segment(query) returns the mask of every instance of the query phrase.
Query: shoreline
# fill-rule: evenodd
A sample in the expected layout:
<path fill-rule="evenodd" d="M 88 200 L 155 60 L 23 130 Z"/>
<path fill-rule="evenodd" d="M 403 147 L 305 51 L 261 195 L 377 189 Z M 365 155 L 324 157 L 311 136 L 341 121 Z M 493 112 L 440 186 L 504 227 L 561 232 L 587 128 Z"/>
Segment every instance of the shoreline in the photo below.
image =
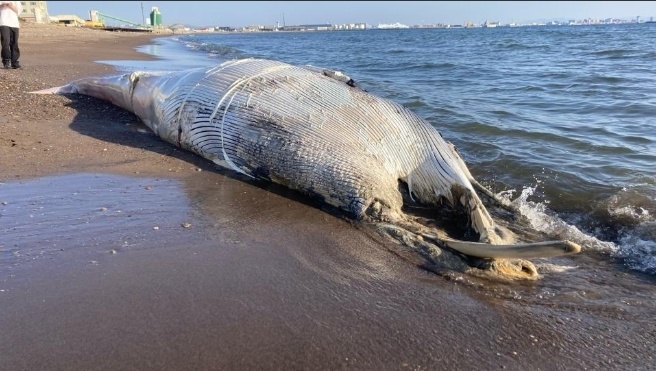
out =
<path fill-rule="evenodd" d="M 114 67 L 94 62 L 100 60 L 147 60 L 150 56 L 134 50 L 162 35 L 116 34 L 95 30 L 28 25 L 21 32 L 22 70 L 0 70 L 0 85 L 5 93 L 0 103 L 0 228 L 0 346 L 4 350 L 0 370 L 67 369 L 370 369 L 439 368 L 448 369 L 609 368 L 639 369 L 653 363 L 656 333 L 650 303 L 608 303 L 606 298 L 579 300 L 581 293 L 559 287 L 560 302 L 545 299 L 554 280 L 505 285 L 456 274 L 437 275 L 426 270 L 416 256 L 374 238 L 350 222 L 331 215 L 294 193 L 264 184 L 254 184 L 222 172 L 206 160 L 173 147 L 147 131 L 134 115 L 100 100 L 82 96 L 31 95 L 27 92 L 61 85 L 80 76 L 113 72 Z M 599 267 L 586 278 L 597 280 L 604 274 Z M 643 290 L 649 290 L 653 282 L 637 279 Z M 572 258 L 576 264 L 585 265 L 585 256 Z"/>

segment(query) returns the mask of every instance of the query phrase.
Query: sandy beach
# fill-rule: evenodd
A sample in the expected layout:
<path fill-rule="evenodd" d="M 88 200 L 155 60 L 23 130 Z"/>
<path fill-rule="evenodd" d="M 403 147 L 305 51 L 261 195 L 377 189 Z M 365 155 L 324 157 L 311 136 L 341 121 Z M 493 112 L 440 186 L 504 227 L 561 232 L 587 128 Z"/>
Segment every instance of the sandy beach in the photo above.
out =
<path fill-rule="evenodd" d="M 198 156 L 174 148 L 149 132 L 134 115 L 94 98 L 28 94 L 36 90 L 62 85 L 81 76 L 112 73 L 113 68 L 93 61 L 149 59 L 134 49 L 159 36 L 29 24 L 21 28 L 21 70 L 0 70 L 0 309 L 0 370 L 107 370 L 216 369 L 225 370 L 356 369 L 360 370 L 485 369 L 536 370 L 589 369 L 652 370 L 656 364 L 656 326 L 654 322 L 653 279 L 638 275 L 626 279 L 634 284 L 620 301 L 601 295 L 591 298 L 548 276 L 536 282 L 492 282 L 458 273 L 436 274 L 422 267 L 422 259 L 394 244 L 382 241 L 352 222 L 334 216 L 296 193 L 267 184 L 256 184 L 219 170 Z M 609 284 L 618 271 L 601 267 L 579 273 L 573 279 Z M 588 257 L 583 255 L 558 259 L 563 266 L 584 266 Z"/>

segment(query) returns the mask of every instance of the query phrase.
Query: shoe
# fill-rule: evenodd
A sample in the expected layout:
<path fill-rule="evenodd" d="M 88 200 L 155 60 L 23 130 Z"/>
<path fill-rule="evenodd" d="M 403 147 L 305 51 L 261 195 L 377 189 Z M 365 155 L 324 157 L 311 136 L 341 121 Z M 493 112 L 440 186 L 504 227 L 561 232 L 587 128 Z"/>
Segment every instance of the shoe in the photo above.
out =
<path fill-rule="evenodd" d="M 10 64 L 8 63 L 3 63 L 3 67 L 6 69 L 9 69 L 10 68 Z"/>
<path fill-rule="evenodd" d="M 16 63 L 12 65 L 11 68 L 16 69 L 22 68 L 20 64 L 18 63 Z M 7 68 L 9 67 L 4 67 Z"/>

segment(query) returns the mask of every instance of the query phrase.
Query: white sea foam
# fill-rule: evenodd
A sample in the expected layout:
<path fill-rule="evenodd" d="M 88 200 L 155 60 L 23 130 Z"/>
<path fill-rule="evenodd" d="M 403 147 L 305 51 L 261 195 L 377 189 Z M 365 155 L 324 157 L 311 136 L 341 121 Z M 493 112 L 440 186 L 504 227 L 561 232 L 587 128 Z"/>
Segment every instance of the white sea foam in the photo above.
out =
<path fill-rule="evenodd" d="M 656 240 L 652 238 L 656 231 L 656 222 L 650 221 L 651 222 L 642 223 L 636 228 L 629 233 L 625 233 L 619 240 L 620 249 L 612 255 L 624 259 L 629 267 L 638 270 L 651 273 L 656 273 Z M 651 234 L 651 239 L 645 239 L 645 237 L 649 238 Z"/>
<path fill-rule="evenodd" d="M 536 265 L 539 273 L 561 273 L 578 268 L 578 266 L 556 265 L 557 264 L 548 263 L 544 262 L 546 263 L 537 263 Z"/>
<path fill-rule="evenodd" d="M 568 240 L 580 244 L 585 251 L 585 249 L 613 253 L 619 249 L 617 245 L 611 242 L 603 241 L 596 238 L 583 232 L 576 227 L 567 223 L 558 217 L 550 214 L 547 207 L 548 202 L 537 202 L 529 201 L 528 197 L 534 194 L 536 187 L 525 187 L 517 198 L 511 201 L 514 206 L 519 210 L 521 214 L 527 218 L 533 228 L 537 230 L 560 239 Z M 499 196 L 504 197 L 510 200 L 511 192 L 502 192 Z"/>
<path fill-rule="evenodd" d="M 601 240 L 580 230 L 575 226 L 569 224 L 557 216 L 551 214 L 548 209 L 548 201 L 542 202 L 529 201 L 528 198 L 533 194 L 538 186 L 533 187 L 525 187 L 517 198 L 512 199 L 513 191 L 500 192 L 499 196 L 510 200 L 518 209 L 523 216 L 527 218 L 533 228 L 556 238 L 569 240 L 581 245 L 584 250 L 598 251 L 606 253 L 613 257 L 622 258 L 628 267 L 639 271 L 656 273 L 656 228 L 656 222 L 651 214 L 645 208 L 628 205 L 609 207 L 608 211 L 611 215 L 631 218 L 637 222 L 637 226 L 633 228 L 627 228 L 619 232 L 620 237 L 616 243 Z M 539 268 L 547 271 L 572 268 L 544 265 Z"/>

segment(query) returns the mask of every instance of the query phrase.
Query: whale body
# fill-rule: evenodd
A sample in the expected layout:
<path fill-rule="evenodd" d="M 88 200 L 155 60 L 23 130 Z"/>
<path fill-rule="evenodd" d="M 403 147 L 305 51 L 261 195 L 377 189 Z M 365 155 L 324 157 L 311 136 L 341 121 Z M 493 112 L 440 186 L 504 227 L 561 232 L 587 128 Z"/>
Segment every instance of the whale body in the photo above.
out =
<path fill-rule="evenodd" d="M 162 139 L 248 177 L 274 182 L 309 195 L 337 208 L 353 218 L 403 228 L 413 235 L 431 238 L 437 244 L 467 255 L 483 258 L 520 258 L 543 257 L 580 252 L 579 246 L 567 241 L 552 241 L 516 244 L 493 220 L 476 191 L 495 197 L 473 178 L 455 147 L 443 138 L 437 129 L 404 106 L 362 90 L 347 76 L 337 71 L 309 66 L 297 66 L 271 60 L 243 59 L 225 62 L 213 67 L 174 72 L 134 72 L 121 75 L 83 78 L 61 87 L 44 90 L 37 93 L 83 94 L 106 100 L 135 114 Z M 467 217 L 465 222 L 479 241 L 457 241 L 447 236 L 428 233 L 401 209 L 404 204 L 403 189 L 406 194 L 405 201 L 424 205 L 461 210 Z"/>

